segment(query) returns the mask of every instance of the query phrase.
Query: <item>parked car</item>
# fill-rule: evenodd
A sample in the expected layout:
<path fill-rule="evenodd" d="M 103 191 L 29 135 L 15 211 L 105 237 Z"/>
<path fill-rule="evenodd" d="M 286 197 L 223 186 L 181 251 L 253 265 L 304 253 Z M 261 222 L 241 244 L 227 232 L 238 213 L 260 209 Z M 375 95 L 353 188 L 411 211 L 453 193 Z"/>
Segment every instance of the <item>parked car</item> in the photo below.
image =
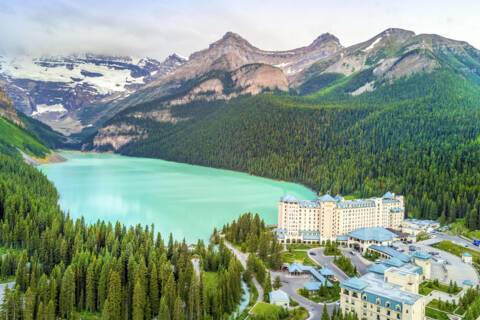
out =
<path fill-rule="evenodd" d="M 316 254 L 317 253 L 313 252 L 308 253 L 313 256 L 316 256 Z"/>

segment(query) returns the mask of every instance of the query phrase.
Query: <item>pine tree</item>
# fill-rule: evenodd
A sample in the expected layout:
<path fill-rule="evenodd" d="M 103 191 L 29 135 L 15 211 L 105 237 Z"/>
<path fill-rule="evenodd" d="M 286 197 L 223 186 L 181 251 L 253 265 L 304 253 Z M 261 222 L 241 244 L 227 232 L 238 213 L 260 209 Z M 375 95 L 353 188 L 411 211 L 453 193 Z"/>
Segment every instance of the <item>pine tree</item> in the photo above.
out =
<path fill-rule="evenodd" d="M 48 304 L 46 310 L 45 320 L 54 320 L 56 319 L 56 315 L 55 304 L 53 299 L 51 299 Z"/>
<path fill-rule="evenodd" d="M 160 306 L 158 315 L 158 319 L 163 319 L 168 320 L 171 318 L 170 313 L 170 311 L 165 297 L 162 297 L 160 300 Z"/>
<path fill-rule="evenodd" d="M 269 301 L 269 294 L 272 290 L 272 288 L 270 272 L 267 272 L 267 277 L 266 275 L 265 280 L 263 284 L 264 294 L 264 299 L 265 301 Z"/>
<path fill-rule="evenodd" d="M 132 319 L 135 320 L 143 320 L 145 316 L 145 307 L 146 301 L 145 290 L 140 279 L 137 279 L 134 286 L 132 301 L 133 306 Z"/>
<path fill-rule="evenodd" d="M 149 274 L 150 275 L 149 288 L 149 295 L 151 304 L 152 316 L 156 315 L 159 309 L 159 302 L 160 298 L 159 296 L 158 277 L 158 273 L 157 268 L 155 262 L 152 262 L 152 263 Z"/>
<path fill-rule="evenodd" d="M 108 296 L 104 304 L 103 315 L 105 319 L 115 320 L 121 318 L 122 310 L 122 292 L 120 276 L 118 272 L 112 271 L 110 277 L 108 287 Z"/>
<path fill-rule="evenodd" d="M 25 293 L 24 306 L 23 319 L 26 320 L 32 320 L 34 319 L 35 311 L 35 294 L 32 288 L 30 286 Z"/>
<path fill-rule="evenodd" d="M 321 320 L 330 320 L 329 313 L 328 315 L 327 305 L 325 304 L 324 303 L 322 313 Z"/>
<path fill-rule="evenodd" d="M 66 270 L 62 279 L 61 285 L 60 296 L 60 315 L 66 318 L 70 318 L 72 312 L 75 308 L 75 275 L 72 267 L 70 265 Z"/>
<path fill-rule="evenodd" d="M 97 305 L 96 300 L 96 289 L 97 285 L 95 279 L 95 267 L 94 263 L 90 263 L 90 264 L 87 270 L 86 281 L 86 309 L 91 312 L 97 311 L 96 310 Z"/>
<path fill-rule="evenodd" d="M 276 276 L 274 280 L 273 288 L 278 289 L 282 286 L 280 277 L 278 276 Z"/>
<path fill-rule="evenodd" d="M 175 300 L 173 313 L 172 320 L 183 320 L 185 319 L 183 307 L 183 303 L 180 297 L 178 295 Z"/>

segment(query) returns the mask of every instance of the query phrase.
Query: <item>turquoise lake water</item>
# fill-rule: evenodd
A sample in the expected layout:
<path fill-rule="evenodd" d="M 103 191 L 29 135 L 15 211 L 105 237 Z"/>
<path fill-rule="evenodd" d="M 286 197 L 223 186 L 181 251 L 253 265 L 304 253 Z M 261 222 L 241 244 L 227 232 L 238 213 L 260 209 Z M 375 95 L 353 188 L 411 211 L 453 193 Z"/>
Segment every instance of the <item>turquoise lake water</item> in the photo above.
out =
<path fill-rule="evenodd" d="M 189 242 L 195 242 L 198 238 L 207 240 L 214 227 L 220 227 L 245 212 L 259 213 L 267 223 L 277 223 L 277 204 L 280 197 L 288 193 L 303 199 L 310 199 L 315 196 L 314 192 L 301 185 L 271 180 L 236 172 L 190 165 L 153 159 L 125 157 L 117 155 L 73 152 L 64 152 L 60 154 L 68 161 L 45 165 L 39 167 L 55 185 L 59 191 L 61 207 L 74 218 L 83 216 L 87 222 L 94 222 L 99 219 L 114 222 L 118 220 L 127 225 L 149 225 L 153 223 L 156 231 L 160 231 L 165 239 L 171 231 L 176 239 L 184 238 Z"/>

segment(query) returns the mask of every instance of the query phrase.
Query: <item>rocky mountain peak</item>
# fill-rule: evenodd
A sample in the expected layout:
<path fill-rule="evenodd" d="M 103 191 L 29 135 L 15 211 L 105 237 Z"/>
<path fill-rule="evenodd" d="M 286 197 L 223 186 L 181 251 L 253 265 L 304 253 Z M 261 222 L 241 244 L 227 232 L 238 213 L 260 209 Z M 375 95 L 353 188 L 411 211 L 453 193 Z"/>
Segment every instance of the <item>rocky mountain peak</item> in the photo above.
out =
<path fill-rule="evenodd" d="M 230 31 L 225 33 L 223 37 L 210 45 L 209 48 L 212 48 L 226 46 L 240 46 L 253 47 L 250 43 L 238 34 Z"/>
<path fill-rule="evenodd" d="M 400 37 L 398 36 L 407 37 L 411 37 L 415 36 L 415 32 L 409 30 L 398 28 L 389 28 L 385 30 L 378 35 L 376 36 L 384 36 L 388 37 L 393 36 Z"/>
<path fill-rule="evenodd" d="M 329 33 L 324 33 L 319 36 L 311 43 L 309 47 L 317 47 L 322 45 L 328 42 L 336 42 L 339 46 L 340 44 L 340 43 L 339 39 L 335 36 Z"/>

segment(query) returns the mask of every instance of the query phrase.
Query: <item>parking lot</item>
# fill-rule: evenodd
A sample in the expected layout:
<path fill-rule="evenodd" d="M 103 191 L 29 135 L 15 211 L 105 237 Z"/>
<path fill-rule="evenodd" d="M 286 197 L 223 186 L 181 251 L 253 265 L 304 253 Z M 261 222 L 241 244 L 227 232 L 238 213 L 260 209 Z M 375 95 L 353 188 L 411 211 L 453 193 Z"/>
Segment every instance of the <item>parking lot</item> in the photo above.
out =
<path fill-rule="evenodd" d="M 442 282 L 447 283 L 451 280 L 462 286 L 463 280 L 470 280 L 476 284 L 480 281 L 477 273 L 473 266 L 463 263 L 460 257 L 432 247 L 423 243 L 417 243 L 412 245 L 422 251 L 436 253 L 433 257 L 432 262 L 432 277 Z M 409 251 L 409 246 L 400 242 L 396 242 L 394 245 L 408 253 Z"/>

